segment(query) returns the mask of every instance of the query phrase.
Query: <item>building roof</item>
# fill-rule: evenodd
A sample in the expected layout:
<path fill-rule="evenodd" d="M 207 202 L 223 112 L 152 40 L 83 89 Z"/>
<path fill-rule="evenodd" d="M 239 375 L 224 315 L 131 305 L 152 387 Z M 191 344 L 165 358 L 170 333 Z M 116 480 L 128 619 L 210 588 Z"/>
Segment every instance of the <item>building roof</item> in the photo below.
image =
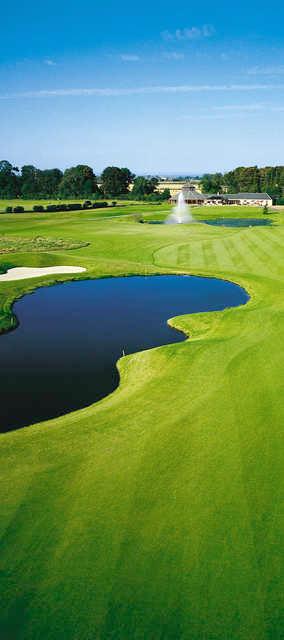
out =
<path fill-rule="evenodd" d="M 243 192 L 234 194 L 229 194 L 227 193 L 222 195 L 227 199 L 246 199 L 246 200 L 250 199 L 254 200 L 273 199 L 266 193 L 258 193 Z"/>
<path fill-rule="evenodd" d="M 184 188 L 182 190 L 183 196 L 184 194 L 185 199 L 196 200 L 198 201 L 203 200 L 204 200 L 208 197 L 204 194 L 200 193 L 192 189 Z"/>
<path fill-rule="evenodd" d="M 233 194 L 208 194 L 200 193 L 191 188 L 184 187 L 182 190 L 185 200 L 197 201 L 216 200 L 218 199 L 227 201 L 228 200 L 272 200 L 271 196 L 266 193 L 251 193 L 245 192 Z M 173 196 L 172 195 L 172 199 L 177 199 L 179 194 L 177 194 Z"/>

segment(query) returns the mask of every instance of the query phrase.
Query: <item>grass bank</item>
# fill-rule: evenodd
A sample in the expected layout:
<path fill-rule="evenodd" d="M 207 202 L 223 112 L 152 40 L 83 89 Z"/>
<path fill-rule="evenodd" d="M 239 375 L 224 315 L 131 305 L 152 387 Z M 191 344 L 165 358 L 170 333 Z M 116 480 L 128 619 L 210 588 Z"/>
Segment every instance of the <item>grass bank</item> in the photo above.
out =
<path fill-rule="evenodd" d="M 90 277 L 144 273 L 191 273 L 228 278 L 246 287 L 253 298 L 246 306 L 215 313 L 184 316 L 171 322 L 191 336 L 191 340 L 126 357 L 120 361 L 121 384 L 116 392 L 97 404 L 64 417 L 1 437 L 2 480 L 3 637 L 19 640 L 62 639 L 138 640 L 145 639 L 220 640 L 282 639 L 284 586 L 283 527 L 284 405 L 283 401 L 284 341 L 284 226 L 279 215 L 272 216 L 276 226 L 235 229 L 204 226 L 138 225 L 129 217 L 105 220 L 89 220 L 90 213 L 0 216 L 0 233 L 29 238 L 41 234 L 51 238 L 74 238 L 89 245 L 72 251 L 48 251 L 37 253 L 12 253 L 13 266 L 72 264 L 86 267 Z M 0 285 L 0 323 L 8 322 L 10 302 L 38 284 L 54 282 L 51 278 Z M 227 214 L 224 207 L 196 211 L 197 218 Z M 235 215 L 258 216 L 262 212 L 238 207 Z M 142 212 L 155 216 L 155 208 L 147 205 Z M 8 260 L 0 255 L 0 263 Z"/>

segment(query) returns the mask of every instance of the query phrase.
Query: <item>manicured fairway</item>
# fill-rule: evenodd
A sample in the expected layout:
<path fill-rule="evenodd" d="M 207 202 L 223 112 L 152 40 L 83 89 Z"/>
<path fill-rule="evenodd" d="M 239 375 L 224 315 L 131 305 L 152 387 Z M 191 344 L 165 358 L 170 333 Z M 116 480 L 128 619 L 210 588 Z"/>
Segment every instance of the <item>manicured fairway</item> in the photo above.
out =
<path fill-rule="evenodd" d="M 187 273 L 218 276 L 240 283 L 252 295 L 248 305 L 220 312 L 184 316 L 171 322 L 191 335 L 191 340 L 122 358 L 120 362 L 121 385 L 111 396 L 92 406 L 56 420 L 1 436 L 2 496 L 2 635 L 7 640 L 277 640 L 284 637 L 283 595 L 284 591 L 283 517 L 284 419 L 283 381 L 284 367 L 284 235 L 283 214 L 273 215 L 275 226 L 238 229 L 220 228 L 202 224 L 184 226 L 139 224 L 130 218 L 89 221 L 90 213 L 0 216 L 0 233 L 22 237 L 44 236 L 90 243 L 80 249 L 0 255 L 0 263 L 18 266 L 80 265 L 87 268 L 89 277 L 146 273 Z M 13 325 L 9 309 L 11 301 L 44 281 L 40 279 L 0 284 L 0 322 L 3 329 Z M 215 208 L 211 215 L 245 215 L 241 208 Z M 208 209 L 195 211 L 198 218 L 208 217 Z M 156 215 L 150 205 L 142 210 L 150 217 Z M 257 217 L 256 209 L 246 209 L 247 217 Z"/>

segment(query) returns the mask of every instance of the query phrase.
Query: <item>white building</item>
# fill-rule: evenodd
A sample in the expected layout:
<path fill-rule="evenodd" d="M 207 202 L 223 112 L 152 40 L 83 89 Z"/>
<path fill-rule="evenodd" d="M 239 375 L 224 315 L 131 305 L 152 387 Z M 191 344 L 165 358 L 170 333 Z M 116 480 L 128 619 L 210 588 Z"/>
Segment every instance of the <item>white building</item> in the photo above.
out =
<path fill-rule="evenodd" d="M 271 207 L 273 204 L 273 199 L 266 193 L 257 193 L 215 194 L 202 194 L 191 188 L 183 188 L 182 190 L 186 203 L 192 205 L 223 205 L 244 205 L 262 207 L 266 206 Z M 171 199 L 171 203 L 176 203 L 179 194 L 174 194 Z"/>

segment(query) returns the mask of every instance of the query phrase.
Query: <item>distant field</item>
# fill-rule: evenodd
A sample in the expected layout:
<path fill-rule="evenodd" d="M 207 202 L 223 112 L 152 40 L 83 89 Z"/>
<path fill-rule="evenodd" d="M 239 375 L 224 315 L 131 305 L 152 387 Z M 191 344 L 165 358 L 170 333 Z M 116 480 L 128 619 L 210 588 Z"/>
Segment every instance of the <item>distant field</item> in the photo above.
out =
<path fill-rule="evenodd" d="M 38 205 L 45 207 L 50 204 L 70 203 L 78 202 L 82 204 L 85 200 L 76 200 L 76 199 L 60 201 L 56 200 L 26 200 L 18 199 L 16 200 L 0 200 L 0 208 L 1 220 L 18 218 L 19 222 L 24 219 L 26 215 L 30 216 L 30 213 L 38 219 L 43 220 L 47 215 L 50 219 L 70 216 L 74 216 L 75 212 L 42 212 L 44 213 L 33 212 L 33 206 Z M 76 215 L 92 218 L 109 217 L 134 214 L 144 215 L 153 214 L 153 218 L 160 214 L 165 215 L 165 213 L 170 211 L 170 205 L 167 203 L 147 203 L 132 201 L 117 201 L 117 205 L 114 207 L 83 210 L 80 212 L 76 212 Z M 9 206 L 13 207 L 20 206 L 24 207 L 25 212 L 13 214 L 6 214 L 5 209 Z M 112 201 L 107 201 L 111 204 Z"/>
<path fill-rule="evenodd" d="M 32 209 L 34 205 L 39 205 L 46 206 L 52 204 L 60 204 L 60 202 L 79 202 L 83 204 L 84 200 L 79 200 L 75 198 L 71 200 L 58 200 L 54 199 L 46 200 L 38 199 L 40 200 L 29 200 L 18 198 L 16 199 L 8 199 L 6 200 L 0 199 L 0 212 L 5 211 L 6 207 L 9 206 L 15 207 L 18 206 L 23 206 L 27 211 Z"/>
<path fill-rule="evenodd" d="M 34 205 L 41 205 L 45 207 L 48 205 L 58 205 L 62 203 L 80 203 L 82 204 L 88 199 L 92 202 L 94 202 L 93 198 L 76 199 L 78 198 L 60 199 L 62 200 L 54 199 L 38 199 L 28 200 L 19 198 L 17 199 L 0 199 L 0 212 L 5 212 L 6 207 L 10 206 L 13 207 L 20 206 L 24 207 L 26 211 L 32 211 Z M 125 207 L 132 206 L 137 203 L 134 201 L 120 200 L 116 198 L 110 199 L 105 198 L 104 201 L 106 201 L 110 204 L 114 201 L 116 201 L 118 205 Z M 149 203 L 138 203 L 142 206 L 149 206 Z M 100 202 L 98 199 L 98 205 Z M 155 204 L 151 206 L 156 206 Z"/>

